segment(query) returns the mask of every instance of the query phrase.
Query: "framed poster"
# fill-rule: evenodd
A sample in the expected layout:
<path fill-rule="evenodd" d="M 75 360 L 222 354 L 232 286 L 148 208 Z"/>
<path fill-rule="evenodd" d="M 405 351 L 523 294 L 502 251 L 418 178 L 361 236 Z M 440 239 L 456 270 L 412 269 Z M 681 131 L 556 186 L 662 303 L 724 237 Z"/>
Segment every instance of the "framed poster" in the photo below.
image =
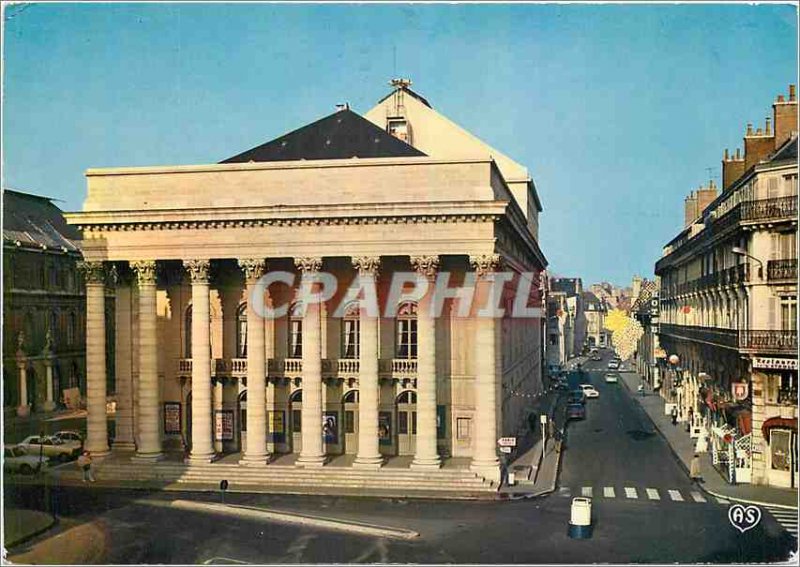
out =
<path fill-rule="evenodd" d="M 164 402 L 164 433 L 169 435 L 172 434 L 181 434 L 181 415 L 182 407 L 180 402 Z"/>
<path fill-rule="evenodd" d="M 234 410 L 215 410 L 215 440 L 222 441 L 230 441 L 234 439 Z"/>
<path fill-rule="evenodd" d="M 280 443 L 285 441 L 285 412 L 281 410 L 279 411 L 269 411 L 269 430 L 273 442 Z"/>
<path fill-rule="evenodd" d="M 379 445 L 392 445 L 391 427 L 392 417 L 392 412 L 379 412 L 379 423 L 378 427 Z"/>
<path fill-rule="evenodd" d="M 334 411 L 330 412 L 326 412 L 323 416 L 322 428 L 324 441 L 327 444 L 338 444 L 338 412 Z"/>

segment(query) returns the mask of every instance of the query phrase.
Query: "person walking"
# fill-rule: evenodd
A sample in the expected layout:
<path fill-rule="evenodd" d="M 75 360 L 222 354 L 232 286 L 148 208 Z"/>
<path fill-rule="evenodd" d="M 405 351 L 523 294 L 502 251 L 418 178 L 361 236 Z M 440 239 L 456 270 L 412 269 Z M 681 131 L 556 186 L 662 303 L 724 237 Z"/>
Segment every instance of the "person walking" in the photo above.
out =
<path fill-rule="evenodd" d="M 96 480 L 93 475 L 91 468 L 92 464 L 92 460 L 91 455 L 89 451 L 84 451 L 79 457 L 77 461 L 78 466 L 82 469 L 83 473 L 83 482 L 95 482 Z"/>
<path fill-rule="evenodd" d="M 677 425 L 678 415 L 678 411 L 677 406 L 673 406 L 671 413 L 672 425 L 675 426 Z"/>
<path fill-rule="evenodd" d="M 690 463 L 690 476 L 691 480 L 698 482 L 703 482 L 702 476 L 700 470 L 700 460 L 698 454 L 694 454 L 692 459 Z"/>

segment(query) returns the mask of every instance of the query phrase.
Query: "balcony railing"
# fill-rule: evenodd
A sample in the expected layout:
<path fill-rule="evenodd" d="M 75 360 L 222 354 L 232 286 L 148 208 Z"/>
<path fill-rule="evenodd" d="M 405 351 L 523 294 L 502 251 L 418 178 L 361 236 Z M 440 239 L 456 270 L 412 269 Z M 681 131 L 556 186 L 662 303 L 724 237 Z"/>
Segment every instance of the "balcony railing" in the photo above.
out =
<path fill-rule="evenodd" d="M 787 280 L 796 281 L 797 277 L 797 259 L 781 259 L 777 260 L 769 260 L 767 264 L 767 277 L 768 281 L 774 281 Z"/>
<path fill-rule="evenodd" d="M 212 375 L 219 376 L 247 377 L 247 358 L 236 358 L 234 359 L 209 359 L 210 368 Z M 379 373 L 406 377 L 415 376 L 417 372 L 417 359 L 380 359 L 379 364 Z M 303 364 L 302 358 L 287 358 L 285 359 L 268 359 L 266 366 L 267 373 L 273 376 L 293 375 L 302 376 Z M 356 359 L 322 359 L 322 373 L 329 375 L 333 374 L 341 376 L 358 375 L 360 371 L 360 361 Z M 181 358 L 176 361 L 178 375 L 185 376 L 191 376 L 193 364 L 193 358 Z"/>
<path fill-rule="evenodd" d="M 394 376 L 409 376 L 416 375 L 417 371 L 417 359 L 383 359 L 379 361 L 379 371 L 384 374 L 390 374 Z"/>
<path fill-rule="evenodd" d="M 704 275 L 699 278 L 685 282 L 664 286 L 662 293 L 663 297 L 670 297 L 703 291 L 713 287 L 729 285 L 737 285 L 743 283 L 749 282 L 750 278 L 749 264 L 740 264 L 723 270 Z"/>
<path fill-rule="evenodd" d="M 741 219 L 744 222 L 759 221 L 764 221 L 768 220 L 773 221 L 796 218 L 798 213 L 797 206 L 797 196 L 789 196 L 751 201 L 746 201 L 741 204 Z"/>
<path fill-rule="evenodd" d="M 758 353 L 796 354 L 798 348 L 796 331 L 771 330 L 743 330 L 669 324 L 661 323 L 658 333 L 670 336 L 747 352 Z"/>

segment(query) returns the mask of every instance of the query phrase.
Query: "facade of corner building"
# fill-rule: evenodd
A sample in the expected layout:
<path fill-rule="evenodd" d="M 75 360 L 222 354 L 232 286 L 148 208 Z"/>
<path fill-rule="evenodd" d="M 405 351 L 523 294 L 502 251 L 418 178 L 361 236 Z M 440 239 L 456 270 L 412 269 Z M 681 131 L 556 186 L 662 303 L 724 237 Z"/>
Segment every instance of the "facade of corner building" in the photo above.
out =
<path fill-rule="evenodd" d="M 548 367 L 553 371 L 565 367 L 568 360 L 574 355 L 573 344 L 572 318 L 569 312 L 566 293 L 550 291 L 547 296 L 547 338 L 546 351 Z"/>
<path fill-rule="evenodd" d="M 238 454 L 242 465 L 280 462 L 318 468 L 346 455 L 355 467 L 377 468 L 400 456 L 413 468 L 437 470 L 445 459 L 456 458 L 485 479 L 500 479 L 497 438 L 525 430 L 529 399 L 542 390 L 544 317 L 513 318 L 508 307 L 503 318 L 459 316 L 457 300 L 447 300 L 441 317 L 430 314 L 430 291 L 419 300 L 390 306 L 391 316 L 374 317 L 356 301 L 345 304 L 345 291 L 356 278 L 377 282 L 378 303 L 386 311 L 393 274 L 406 271 L 432 282 L 440 272 L 450 272 L 452 285 L 474 274 L 476 303 L 489 297 L 494 272 L 510 271 L 516 279 L 504 287 L 503 306 L 510 307 L 519 273 L 534 274 L 528 305 L 543 307 L 537 276 L 547 267 L 535 233 L 541 208 L 527 170 L 483 146 L 466 145 L 454 156 L 447 149 L 472 136 L 432 111 L 418 112 L 418 95 L 401 86 L 364 118 L 347 108 L 216 164 L 87 170 L 88 192 L 82 211 L 68 215 L 69 222 L 84 229 L 87 270 L 87 340 L 105 352 L 93 316 L 103 309 L 102 274 L 112 264 L 119 275 L 113 300 L 117 313 L 116 354 L 117 422 L 114 449 L 140 460 L 159 460 L 169 451 L 186 451 L 189 463 L 209 463 L 224 455 Z M 110 449 L 100 422 L 102 392 L 90 386 L 103 380 L 104 366 L 98 356 L 88 362 L 89 449 L 100 454 Z M 336 295 L 319 305 L 298 303 L 300 277 L 332 273 L 338 282 Z M 280 271 L 290 274 L 294 283 L 273 285 L 255 301 L 258 277 Z M 405 137 L 394 113 L 384 113 L 382 104 L 394 97 L 404 98 Z M 274 318 L 261 318 L 254 311 L 261 299 L 269 306 L 288 309 Z"/>
<path fill-rule="evenodd" d="M 3 195 L 3 337 L 3 370 L 4 402 L 7 408 L 14 408 L 19 416 L 27 416 L 32 412 L 48 412 L 62 406 L 79 407 L 85 391 L 85 344 L 84 337 L 85 305 L 83 285 L 75 267 L 81 258 L 80 233 L 66 223 L 60 209 L 48 198 L 4 188 Z M 104 314 L 109 322 L 113 317 L 113 310 Z"/>
<path fill-rule="evenodd" d="M 790 488 L 798 487 L 797 394 L 798 389 L 797 348 L 797 105 L 795 89 L 791 85 L 788 99 L 781 94 L 773 104 L 773 119 L 757 130 L 748 124 L 744 140 L 744 154 L 724 152 L 721 191 L 703 210 L 695 210 L 691 199 L 687 202 L 686 227 L 665 246 L 654 270 L 661 279 L 659 340 L 667 355 L 677 355 L 677 365 L 664 364 L 664 397 L 678 405 L 681 420 L 690 420 L 691 435 L 698 439 L 698 449 L 711 451 L 715 465 L 731 481 Z"/>
<path fill-rule="evenodd" d="M 592 347 L 604 347 L 608 344 L 605 326 L 605 317 L 607 310 L 606 304 L 602 301 L 592 292 L 583 292 L 582 297 L 583 308 L 586 320 L 586 336 L 587 346 Z"/>

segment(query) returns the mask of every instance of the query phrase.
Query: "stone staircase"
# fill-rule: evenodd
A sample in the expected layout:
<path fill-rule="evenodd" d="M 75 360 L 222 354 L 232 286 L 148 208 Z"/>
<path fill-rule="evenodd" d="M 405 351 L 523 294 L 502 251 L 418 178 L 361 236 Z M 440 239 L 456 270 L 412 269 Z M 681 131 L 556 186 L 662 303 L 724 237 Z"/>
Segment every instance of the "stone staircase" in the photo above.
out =
<path fill-rule="evenodd" d="M 497 485 L 465 469 L 442 469 L 427 471 L 386 467 L 375 470 L 336 466 L 309 468 L 273 464 L 261 467 L 240 466 L 234 463 L 186 464 L 178 462 L 139 463 L 123 459 L 112 459 L 96 465 L 93 470 L 98 482 L 124 486 L 162 487 L 177 490 L 217 490 L 221 480 L 228 480 L 230 491 L 247 492 L 306 494 L 361 494 L 373 496 L 414 496 L 440 498 L 492 498 L 497 492 Z M 81 481 L 81 473 L 76 467 L 68 465 L 52 472 L 60 480 Z"/>

